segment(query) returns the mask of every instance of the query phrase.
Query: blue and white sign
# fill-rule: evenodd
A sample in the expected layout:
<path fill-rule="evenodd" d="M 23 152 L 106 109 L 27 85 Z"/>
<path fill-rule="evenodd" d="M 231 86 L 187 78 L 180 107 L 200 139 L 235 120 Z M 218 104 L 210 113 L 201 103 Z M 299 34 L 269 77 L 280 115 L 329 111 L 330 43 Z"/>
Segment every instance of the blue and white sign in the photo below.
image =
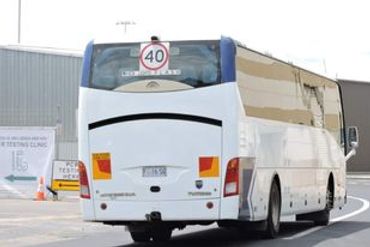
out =
<path fill-rule="evenodd" d="M 0 190 L 1 192 L 0 197 L 6 196 L 7 197 L 21 197 L 28 198 L 34 196 L 37 186 L 39 177 L 42 176 L 46 177 L 46 181 L 50 181 L 51 165 L 54 158 L 55 142 L 55 128 L 15 127 L 0 127 Z"/>

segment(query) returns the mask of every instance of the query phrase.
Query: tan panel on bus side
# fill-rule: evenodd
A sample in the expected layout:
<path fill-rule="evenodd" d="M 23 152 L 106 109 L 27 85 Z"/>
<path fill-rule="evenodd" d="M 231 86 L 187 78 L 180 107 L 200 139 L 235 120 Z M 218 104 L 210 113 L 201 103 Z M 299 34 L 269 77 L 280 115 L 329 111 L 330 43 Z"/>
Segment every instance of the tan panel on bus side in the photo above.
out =
<path fill-rule="evenodd" d="M 299 124 L 328 129 L 338 141 L 340 128 L 341 114 L 340 101 L 338 88 L 335 82 L 291 65 L 244 48 L 238 47 L 237 52 L 236 64 L 237 70 L 237 79 L 242 101 L 247 115 L 250 116 L 286 122 Z"/>
<path fill-rule="evenodd" d="M 240 48 L 237 53 L 237 58 L 236 62 L 237 70 L 237 79 L 239 86 L 241 96 L 245 109 L 247 115 L 250 116 L 274 120 L 308 125 L 312 125 L 312 114 L 304 105 L 300 104 L 298 95 L 300 94 L 299 85 L 296 83 L 298 74 L 296 70 L 289 65 L 259 54 L 252 51 Z"/>

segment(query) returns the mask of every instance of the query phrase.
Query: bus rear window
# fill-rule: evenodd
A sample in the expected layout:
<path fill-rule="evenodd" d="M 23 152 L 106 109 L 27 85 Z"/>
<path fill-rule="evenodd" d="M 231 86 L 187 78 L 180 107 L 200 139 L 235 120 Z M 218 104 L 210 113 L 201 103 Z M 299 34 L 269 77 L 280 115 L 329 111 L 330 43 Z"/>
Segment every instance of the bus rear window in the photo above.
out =
<path fill-rule="evenodd" d="M 158 81 L 183 85 L 187 88 L 195 88 L 213 85 L 221 83 L 219 41 L 180 41 L 178 42 L 136 43 L 124 44 L 100 44 L 94 46 L 93 58 L 90 76 L 90 87 L 102 89 L 112 90 L 129 88 L 132 84 L 148 83 L 152 81 Z"/>

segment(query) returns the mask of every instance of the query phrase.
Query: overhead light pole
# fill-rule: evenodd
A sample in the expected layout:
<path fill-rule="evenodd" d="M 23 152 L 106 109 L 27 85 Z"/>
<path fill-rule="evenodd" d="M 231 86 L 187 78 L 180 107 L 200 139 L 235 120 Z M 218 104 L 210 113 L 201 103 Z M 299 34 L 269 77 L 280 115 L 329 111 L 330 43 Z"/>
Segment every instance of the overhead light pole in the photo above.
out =
<path fill-rule="evenodd" d="M 21 41 L 21 13 L 22 7 L 21 2 L 23 1 L 19 0 L 18 1 L 18 33 L 17 40 L 19 45 Z"/>
<path fill-rule="evenodd" d="M 123 25 L 124 27 L 124 34 L 126 34 L 127 30 L 127 26 L 130 25 L 135 25 L 137 24 L 133 21 L 119 21 L 115 24 L 118 26 L 119 25 Z"/>

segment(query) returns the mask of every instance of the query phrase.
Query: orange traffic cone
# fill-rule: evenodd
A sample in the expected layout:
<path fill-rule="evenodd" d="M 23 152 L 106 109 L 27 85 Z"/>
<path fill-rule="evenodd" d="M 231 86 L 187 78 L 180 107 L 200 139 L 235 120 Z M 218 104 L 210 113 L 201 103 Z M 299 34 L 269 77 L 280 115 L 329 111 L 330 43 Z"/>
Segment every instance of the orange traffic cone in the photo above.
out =
<path fill-rule="evenodd" d="M 42 175 L 39 179 L 39 182 L 37 190 L 35 197 L 35 200 L 38 201 L 42 201 L 46 200 L 44 188 L 44 178 Z"/>

